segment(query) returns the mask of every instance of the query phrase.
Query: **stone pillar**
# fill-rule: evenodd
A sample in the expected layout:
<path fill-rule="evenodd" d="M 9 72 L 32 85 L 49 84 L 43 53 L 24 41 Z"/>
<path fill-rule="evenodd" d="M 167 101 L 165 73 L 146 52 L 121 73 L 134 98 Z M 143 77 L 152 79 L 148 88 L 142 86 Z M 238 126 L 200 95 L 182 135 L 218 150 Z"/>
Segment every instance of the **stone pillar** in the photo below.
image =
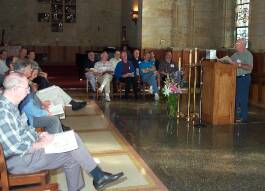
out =
<path fill-rule="evenodd" d="M 265 48 L 265 43 L 264 45 L 265 38 L 265 34 L 264 36 L 265 30 L 265 1 L 263 0 L 258 0 L 254 1 L 250 1 L 250 16 L 249 35 L 249 46 L 251 49 L 252 50 L 258 52 L 264 52 Z"/>

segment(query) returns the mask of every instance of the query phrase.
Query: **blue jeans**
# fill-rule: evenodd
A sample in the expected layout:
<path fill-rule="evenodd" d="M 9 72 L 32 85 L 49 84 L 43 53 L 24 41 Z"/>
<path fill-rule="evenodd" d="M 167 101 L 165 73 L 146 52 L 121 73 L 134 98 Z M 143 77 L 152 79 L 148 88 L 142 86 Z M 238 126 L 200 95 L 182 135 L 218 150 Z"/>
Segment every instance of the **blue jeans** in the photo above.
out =
<path fill-rule="evenodd" d="M 142 75 L 142 78 L 143 82 L 147 82 L 151 87 L 152 85 L 153 93 L 158 93 L 157 81 L 156 79 L 157 77 L 155 73 L 150 73 Z"/>
<path fill-rule="evenodd" d="M 236 82 L 236 102 L 235 106 L 236 112 L 236 116 L 238 119 L 242 119 L 243 121 L 247 121 L 248 117 L 248 104 L 249 90 L 251 82 L 251 78 L 250 74 L 246 74 L 248 75 L 237 77 Z"/>

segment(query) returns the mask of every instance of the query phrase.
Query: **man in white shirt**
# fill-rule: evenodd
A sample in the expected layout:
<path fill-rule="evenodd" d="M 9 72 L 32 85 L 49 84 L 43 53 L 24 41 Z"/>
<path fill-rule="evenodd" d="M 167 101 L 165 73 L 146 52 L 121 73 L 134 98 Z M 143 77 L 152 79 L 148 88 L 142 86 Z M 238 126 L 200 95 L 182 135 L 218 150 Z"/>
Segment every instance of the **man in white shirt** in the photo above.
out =
<path fill-rule="evenodd" d="M 7 51 L 5 50 L 1 50 L 0 53 L 0 86 L 2 86 L 3 81 L 6 74 L 9 70 L 9 69 L 6 64 L 7 55 Z"/>
<path fill-rule="evenodd" d="M 114 72 L 117 65 L 121 60 L 121 52 L 118 50 L 116 50 L 114 54 L 114 57 L 110 59 L 110 63 L 111 63 L 114 70 Z M 117 91 L 116 82 L 117 81 L 114 75 L 112 80 L 113 88 L 113 92 L 116 92 Z"/>
<path fill-rule="evenodd" d="M 104 50 L 101 54 L 101 60 L 97 62 L 96 62 L 94 67 L 96 71 L 93 73 L 97 76 L 97 80 L 100 84 L 100 88 L 98 90 L 99 92 L 103 92 L 104 89 L 105 93 L 105 100 L 107 101 L 111 101 L 110 98 L 110 82 L 112 81 L 114 68 L 113 69 L 113 65 L 108 61 L 108 53 L 105 51 Z"/>
<path fill-rule="evenodd" d="M 109 60 L 112 65 L 112 66 L 114 69 L 115 70 L 117 63 L 121 61 L 121 54 L 119 50 L 116 50 L 114 54 L 114 57 Z"/>

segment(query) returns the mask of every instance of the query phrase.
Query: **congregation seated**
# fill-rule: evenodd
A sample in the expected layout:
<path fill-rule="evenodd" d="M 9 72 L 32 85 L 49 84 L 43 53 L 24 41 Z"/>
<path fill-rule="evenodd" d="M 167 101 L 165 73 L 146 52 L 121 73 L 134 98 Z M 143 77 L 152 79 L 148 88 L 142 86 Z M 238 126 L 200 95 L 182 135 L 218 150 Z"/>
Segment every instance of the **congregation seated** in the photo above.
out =
<path fill-rule="evenodd" d="M 13 70 L 13 65 L 18 59 L 19 58 L 15 56 L 11 56 L 7 58 L 6 63 L 9 69 L 9 72 Z"/>
<path fill-rule="evenodd" d="M 138 97 L 137 88 L 137 80 L 135 72 L 135 68 L 131 61 L 130 62 L 127 58 L 127 54 L 124 50 L 121 54 L 121 58 L 122 60 L 116 66 L 114 74 L 116 79 L 120 82 L 125 83 L 125 97 L 127 100 L 131 86 L 133 87 L 133 90 L 135 99 L 139 98 Z"/>
<path fill-rule="evenodd" d="M 140 74 L 142 81 L 148 83 L 148 86 L 149 84 L 151 88 L 151 92 L 155 95 L 155 100 L 157 101 L 159 100 L 159 96 L 158 92 L 159 90 L 157 82 L 158 73 L 157 72 L 154 64 L 150 60 L 150 53 L 148 52 L 147 51 L 144 55 L 144 60 L 139 64 Z"/>
<path fill-rule="evenodd" d="M 115 50 L 114 57 L 109 60 L 110 63 L 115 70 L 117 64 L 121 61 L 121 52 L 119 50 Z"/>
<path fill-rule="evenodd" d="M 154 66 L 155 65 L 157 71 L 159 71 L 159 66 L 160 64 L 158 59 L 156 59 L 154 51 L 150 51 L 150 61 L 153 62 Z"/>
<path fill-rule="evenodd" d="M 161 79 L 161 80 L 163 84 L 167 76 L 177 71 L 178 71 L 178 70 L 177 66 L 175 62 L 173 62 L 172 57 L 172 51 L 170 50 L 166 50 L 164 58 L 161 62 L 159 66 L 159 72 Z"/>
<path fill-rule="evenodd" d="M 128 45 L 124 45 L 121 47 L 121 51 L 125 51 L 127 54 L 128 60 L 131 60 L 132 58 L 131 50 L 130 47 L 126 46 Z"/>
<path fill-rule="evenodd" d="M 29 126 L 30 125 L 34 127 L 34 128 L 43 127 L 45 131 L 51 134 L 62 132 L 62 125 L 58 117 L 50 115 L 48 104 L 45 108 L 41 103 L 39 99 L 37 102 L 36 97 L 34 100 L 34 94 L 29 88 L 28 92 L 29 91 L 28 95 L 23 99 L 19 105 L 19 109 L 21 113 L 25 113 L 28 119 Z"/>
<path fill-rule="evenodd" d="M 41 102 L 31 88 L 28 88 L 28 93 L 25 97 L 20 103 L 19 105 L 19 109 L 21 113 L 25 113 L 28 119 L 28 124 L 34 127 L 34 128 L 43 127 L 45 131 L 52 134 L 62 132 L 62 125 L 58 117 L 54 116 L 53 117 L 49 111 L 49 107 L 50 103 L 46 101 L 47 102 Z M 23 71 L 22 66 L 20 69 L 15 63 L 15 69 L 14 71 L 24 75 L 26 78 L 30 79 L 33 74 L 34 76 L 34 73 L 29 72 L 29 66 L 27 66 Z"/>
<path fill-rule="evenodd" d="M 82 101 L 83 102 L 78 102 L 74 100 L 63 90 L 58 86 L 53 86 L 43 89 L 46 90 L 49 95 L 48 100 L 42 100 L 40 97 L 40 99 L 44 104 L 44 101 L 49 101 L 53 103 L 61 104 L 61 105 L 65 106 L 69 104 L 72 106 L 72 110 L 77 110 L 82 108 L 86 106 L 86 102 Z M 18 59 L 13 65 L 13 71 L 16 72 L 23 73 L 26 77 L 31 78 L 32 70 L 30 61 L 26 59 L 20 60 L 22 59 Z M 35 90 L 37 95 L 38 93 L 37 89 L 36 84 L 35 84 L 31 82 L 31 87 L 34 92 Z"/>
<path fill-rule="evenodd" d="M 8 73 L 9 69 L 6 62 L 7 58 L 7 51 L 5 50 L 0 50 L 0 88 L 2 85 L 3 81 L 6 74 Z"/>
<path fill-rule="evenodd" d="M 39 65 L 35 60 L 36 55 L 34 50 L 29 50 L 27 56 L 28 60 L 31 62 L 32 70 L 32 76 L 31 80 L 38 85 L 38 90 L 40 90 L 51 86 L 52 84 L 48 81 L 47 77 L 48 75 L 47 73 L 42 71 L 41 67 Z"/>
<path fill-rule="evenodd" d="M 139 65 L 141 61 L 142 61 L 140 57 L 140 53 L 139 49 L 134 49 L 133 52 L 133 56 L 131 60 L 131 61 L 133 64 L 136 70 L 136 75 L 139 76 L 140 75 L 139 72 Z"/>
<path fill-rule="evenodd" d="M 19 104 L 25 97 L 28 93 L 29 89 L 29 82 L 25 75 L 16 72 L 12 72 L 6 76 L 3 83 L 4 89 L 3 95 L 0 95 L 0 142 L 3 147 L 4 154 L 6 159 L 7 169 L 11 174 L 31 173 L 42 170 L 50 170 L 59 168 L 63 168 L 66 178 L 68 191 L 74 191 L 81 190 L 85 184 L 81 171 L 81 167 L 84 171 L 84 172 L 91 175 L 93 179 L 93 184 L 96 190 L 103 190 L 107 185 L 113 184 L 123 176 L 123 171 L 116 174 L 105 172 L 100 168 L 84 145 L 79 136 L 75 133 L 75 137 L 78 147 L 77 149 L 61 153 L 46 154 L 44 148 L 54 139 L 54 135 L 47 133 L 48 132 L 37 133 L 33 127 L 27 124 L 27 119 L 23 113 L 19 112 L 17 107 Z"/>
<path fill-rule="evenodd" d="M 21 47 L 19 51 L 18 58 L 19 59 L 25 59 L 27 56 L 27 48 L 23 47 Z"/>
<path fill-rule="evenodd" d="M 115 70 L 115 69 L 117 65 L 121 60 L 121 52 L 119 50 L 115 50 L 114 55 L 114 57 L 109 60 L 114 70 Z M 116 92 L 117 91 L 117 87 L 116 86 L 117 80 L 115 75 L 113 75 L 112 83 L 113 87 L 113 92 Z"/>
<path fill-rule="evenodd" d="M 96 62 L 95 55 L 95 54 L 92 50 L 88 51 L 87 55 L 88 59 L 87 59 L 85 64 L 84 65 L 85 75 L 87 79 L 90 82 L 93 92 L 97 91 L 96 90 L 96 75 L 95 75 L 93 70 Z"/>
<path fill-rule="evenodd" d="M 105 95 L 105 100 L 107 101 L 111 101 L 110 98 L 110 82 L 112 81 L 114 69 L 112 65 L 108 60 L 108 53 L 105 51 L 104 50 L 101 54 L 100 59 L 101 57 L 100 61 L 96 62 L 94 68 L 95 69 L 94 72 L 93 72 L 97 79 L 97 83 L 98 81 L 100 84 L 100 86 L 98 90 L 100 93 L 104 91 Z"/>
<path fill-rule="evenodd" d="M 28 59 L 26 59 L 27 53 L 28 53 L 27 48 L 23 47 L 19 50 L 19 54 L 18 57 L 19 61 L 12 64 L 12 69 L 17 72 L 21 72 L 21 70 L 24 74 L 24 75 L 28 76 L 31 82 L 31 88 L 38 94 L 37 90 L 45 89 L 45 90 L 50 92 L 50 96 L 48 100 L 41 100 L 43 103 L 48 101 L 51 103 L 55 102 L 56 104 L 60 104 L 64 106 L 69 105 L 69 103 L 72 107 L 72 110 L 78 110 L 86 106 L 86 102 L 84 101 L 78 102 L 72 99 L 63 89 L 58 86 L 53 86 L 55 85 L 50 84 L 47 78 L 47 73 L 42 72 L 41 74 L 40 72 L 40 68 L 38 64 L 35 60 L 35 51 L 31 50 L 28 55 Z"/>
<path fill-rule="evenodd" d="M 159 61 L 155 58 L 155 54 L 154 51 L 150 51 L 149 54 L 150 52 L 150 61 L 153 65 L 153 67 L 154 65 L 157 72 L 156 75 L 157 75 L 157 79 L 156 77 L 158 89 L 159 91 L 161 86 L 160 79 L 160 75 L 158 71 L 159 65 Z"/>
<path fill-rule="evenodd" d="M 35 57 L 36 59 L 36 54 L 34 50 L 29 50 L 27 56 L 27 58 L 31 61 L 32 67 L 36 68 L 37 70 L 38 68 L 38 76 L 41 76 L 47 79 L 48 75 L 48 73 L 44 72 L 41 68 L 39 64 L 36 62 Z"/>

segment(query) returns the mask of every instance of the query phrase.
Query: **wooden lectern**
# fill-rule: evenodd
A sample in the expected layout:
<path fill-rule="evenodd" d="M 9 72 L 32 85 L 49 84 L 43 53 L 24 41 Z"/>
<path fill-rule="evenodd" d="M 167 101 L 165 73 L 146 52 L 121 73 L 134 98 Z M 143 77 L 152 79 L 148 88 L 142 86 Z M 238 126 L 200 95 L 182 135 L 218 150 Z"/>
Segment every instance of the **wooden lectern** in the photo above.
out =
<path fill-rule="evenodd" d="M 202 101 L 202 119 L 205 123 L 209 123 L 215 125 L 219 125 L 230 124 L 234 123 L 235 108 L 236 76 L 236 66 L 231 64 L 223 64 L 218 62 L 212 61 L 203 61 L 203 78 Z"/>

